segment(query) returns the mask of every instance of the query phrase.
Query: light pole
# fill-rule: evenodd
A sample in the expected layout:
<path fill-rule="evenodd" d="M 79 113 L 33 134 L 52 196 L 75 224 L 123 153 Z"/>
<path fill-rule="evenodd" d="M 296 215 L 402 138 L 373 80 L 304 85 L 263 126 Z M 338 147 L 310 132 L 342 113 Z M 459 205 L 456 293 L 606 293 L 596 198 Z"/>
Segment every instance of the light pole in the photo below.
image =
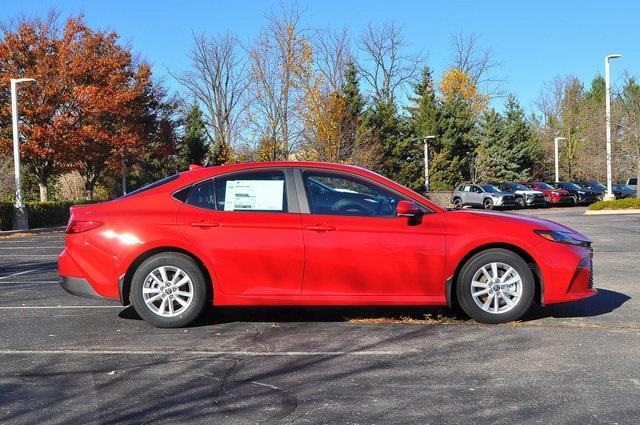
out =
<path fill-rule="evenodd" d="M 15 196 L 16 200 L 14 209 L 13 224 L 14 229 L 21 230 L 28 228 L 28 219 L 26 210 L 22 198 L 21 183 L 19 141 L 18 116 L 17 99 L 17 83 L 35 81 L 33 78 L 10 79 L 12 110 L 13 149 L 14 159 L 15 189 Z"/>
<path fill-rule="evenodd" d="M 622 56 L 619 54 L 610 54 L 605 57 L 605 92 L 606 104 L 605 108 L 606 120 L 606 148 L 607 170 L 607 193 L 604 197 L 604 200 L 614 200 L 615 198 L 612 192 L 612 176 L 611 153 L 611 137 L 610 118 L 611 110 L 610 101 L 611 103 L 610 94 L 610 59 L 614 59 Z"/>
<path fill-rule="evenodd" d="M 428 144 L 428 140 L 432 140 L 436 139 L 436 136 L 430 135 L 432 136 L 426 136 L 423 141 L 424 145 L 424 161 L 425 189 L 425 193 L 429 193 L 429 161 Z"/>
<path fill-rule="evenodd" d="M 559 141 L 567 139 L 563 137 L 555 137 L 554 140 L 555 165 L 555 182 L 558 183 L 559 181 Z"/>

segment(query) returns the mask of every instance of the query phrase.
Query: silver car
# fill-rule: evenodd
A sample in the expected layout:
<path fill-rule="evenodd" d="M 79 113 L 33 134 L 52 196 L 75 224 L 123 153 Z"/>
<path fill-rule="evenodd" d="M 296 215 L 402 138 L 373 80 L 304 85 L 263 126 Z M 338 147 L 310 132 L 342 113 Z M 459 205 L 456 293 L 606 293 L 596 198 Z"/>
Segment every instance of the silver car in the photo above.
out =
<path fill-rule="evenodd" d="M 459 186 L 454 190 L 451 198 L 451 202 L 454 206 L 454 208 L 459 209 L 468 206 L 482 208 L 489 210 L 496 208 L 516 208 L 515 196 L 511 193 L 505 192 L 490 184 L 465 184 Z"/>

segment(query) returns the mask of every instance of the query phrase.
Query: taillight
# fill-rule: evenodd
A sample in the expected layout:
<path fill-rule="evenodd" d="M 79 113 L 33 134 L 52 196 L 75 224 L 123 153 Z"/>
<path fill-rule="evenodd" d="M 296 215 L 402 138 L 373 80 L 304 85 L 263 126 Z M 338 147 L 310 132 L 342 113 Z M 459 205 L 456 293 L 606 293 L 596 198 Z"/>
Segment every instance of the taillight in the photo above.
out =
<path fill-rule="evenodd" d="M 88 221 L 70 220 L 66 229 L 66 234 L 73 234 L 85 232 L 99 227 L 103 225 L 104 223 L 100 221 Z"/>

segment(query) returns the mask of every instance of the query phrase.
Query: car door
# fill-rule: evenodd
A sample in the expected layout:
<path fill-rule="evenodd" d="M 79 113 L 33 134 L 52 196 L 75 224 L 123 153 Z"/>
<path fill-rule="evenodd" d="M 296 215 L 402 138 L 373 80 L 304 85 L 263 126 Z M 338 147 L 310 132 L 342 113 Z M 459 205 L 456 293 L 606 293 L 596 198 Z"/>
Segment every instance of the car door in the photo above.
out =
<path fill-rule="evenodd" d="M 440 293 L 445 259 L 445 236 L 441 215 L 427 212 L 418 224 L 405 217 L 396 217 L 395 210 L 398 201 L 407 198 L 378 183 L 360 176 L 331 170 L 302 169 L 296 171 L 296 182 L 299 189 L 306 260 L 302 291 L 306 295 L 325 296 L 334 295 L 426 295 Z"/>
<path fill-rule="evenodd" d="M 184 230 L 184 237 L 204 252 L 213 269 L 220 288 L 225 293 L 243 295 L 300 295 L 304 262 L 304 251 L 298 202 L 290 169 L 269 169 L 247 170 L 219 176 L 196 184 L 189 188 L 186 203 L 179 212 L 178 220 Z"/>
<path fill-rule="evenodd" d="M 479 186 L 475 185 L 471 185 L 469 195 L 470 199 L 470 203 L 476 206 L 481 206 L 483 203 L 483 191 Z"/>

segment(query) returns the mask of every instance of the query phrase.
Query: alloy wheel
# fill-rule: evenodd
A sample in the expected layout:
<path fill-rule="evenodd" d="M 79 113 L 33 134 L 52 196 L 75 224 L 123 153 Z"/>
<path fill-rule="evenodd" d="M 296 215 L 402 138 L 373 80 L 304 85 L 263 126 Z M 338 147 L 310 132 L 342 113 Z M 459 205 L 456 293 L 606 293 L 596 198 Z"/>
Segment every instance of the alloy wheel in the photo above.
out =
<path fill-rule="evenodd" d="M 142 290 L 143 299 L 148 309 L 155 314 L 162 317 L 174 317 L 183 313 L 189 308 L 194 296 L 194 288 L 192 280 L 182 269 L 172 266 L 160 266 L 150 272 L 145 279 Z"/>
<path fill-rule="evenodd" d="M 513 309 L 519 302 L 522 296 L 523 290 L 523 286 L 522 279 L 516 270 L 509 265 L 501 262 L 491 262 L 480 267 L 476 272 L 473 277 L 471 285 L 471 293 L 473 301 L 484 311 L 493 314 L 500 314 L 505 313 Z"/>

